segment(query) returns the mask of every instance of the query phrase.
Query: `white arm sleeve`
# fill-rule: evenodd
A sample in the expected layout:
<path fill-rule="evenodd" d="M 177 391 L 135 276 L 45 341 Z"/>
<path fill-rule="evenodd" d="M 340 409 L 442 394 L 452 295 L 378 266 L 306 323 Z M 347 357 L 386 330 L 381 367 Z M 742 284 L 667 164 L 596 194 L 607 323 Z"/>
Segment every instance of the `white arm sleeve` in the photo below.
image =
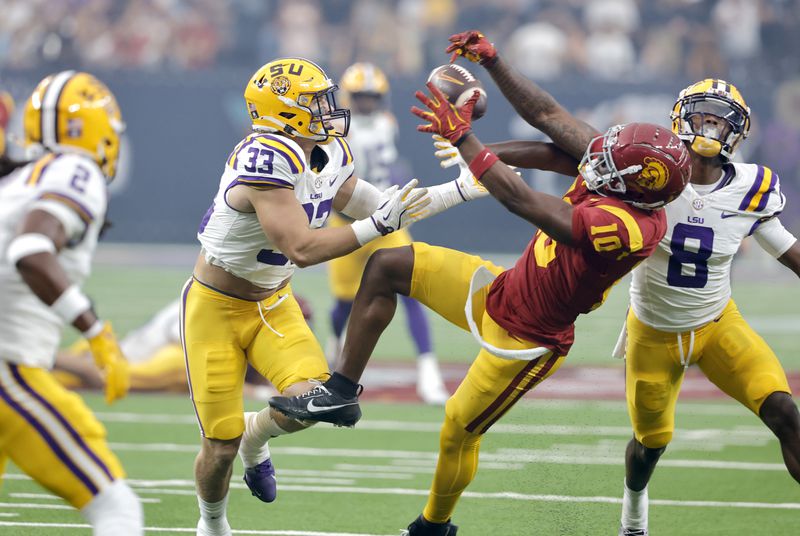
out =
<path fill-rule="evenodd" d="M 341 212 L 347 216 L 357 220 L 365 219 L 371 216 L 379 206 L 381 196 L 381 192 L 374 186 L 365 180 L 356 179 L 356 183 L 350 198 Z"/>
<path fill-rule="evenodd" d="M 768 221 L 758 226 L 754 233 L 754 237 L 761 247 L 768 253 L 775 258 L 782 256 L 794 244 L 797 239 L 782 224 L 778 218 L 773 218 Z"/>

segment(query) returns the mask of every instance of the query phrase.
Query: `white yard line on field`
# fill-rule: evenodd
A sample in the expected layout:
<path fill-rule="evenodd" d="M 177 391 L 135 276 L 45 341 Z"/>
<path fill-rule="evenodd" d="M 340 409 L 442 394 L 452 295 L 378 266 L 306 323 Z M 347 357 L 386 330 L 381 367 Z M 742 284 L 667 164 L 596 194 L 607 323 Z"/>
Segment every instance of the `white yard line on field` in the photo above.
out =
<path fill-rule="evenodd" d="M 43 493 L 31 493 L 13 492 L 8 494 L 10 497 L 18 499 L 32 499 L 51 500 L 64 501 L 61 497 L 54 495 Z M 160 503 L 161 499 L 153 498 L 151 499 L 141 499 L 141 502 L 146 503 Z"/>
<path fill-rule="evenodd" d="M 311 531 L 281 530 L 241 530 L 233 529 L 232 534 L 274 536 L 396 536 L 396 534 L 388 535 L 357 533 L 325 532 Z M 91 526 L 87 524 L 57 523 L 15 522 L 0 521 L 0 526 L 15 527 L 56 528 L 79 529 L 91 529 Z M 148 527 L 144 527 L 146 532 L 164 532 L 187 533 L 196 533 L 196 528 Z"/>
<path fill-rule="evenodd" d="M 622 461 L 620 456 L 572 455 L 555 454 L 547 451 L 537 451 L 521 449 L 502 449 L 496 453 L 488 452 L 479 454 L 481 461 L 500 463 L 544 463 L 578 465 L 620 465 Z M 271 453 L 286 456 L 293 456 L 335 458 L 386 458 L 400 460 L 436 461 L 438 454 L 434 452 L 393 450 L 319 448 L 307 447 L 273 447 Z M 761 471 L 786 471 L 784 464 L 779 463 L 748 462 L 715 460 L 696 460 L 666 459 L 659 462 L 660 467 L 723 469 Z M 122 451 L 177 452 L 196 452 L 198 447 L 194 445 L 163 443 L 110 443 L 111 450 Z"/>

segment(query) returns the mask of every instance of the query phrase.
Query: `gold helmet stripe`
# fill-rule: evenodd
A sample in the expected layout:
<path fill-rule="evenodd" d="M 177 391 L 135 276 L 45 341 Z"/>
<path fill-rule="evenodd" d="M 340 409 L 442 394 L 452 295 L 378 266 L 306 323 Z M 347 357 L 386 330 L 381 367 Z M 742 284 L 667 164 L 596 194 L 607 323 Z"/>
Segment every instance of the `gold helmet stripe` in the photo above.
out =
<path fill-rule="evenodd" d="M 54 148 L 58 143 L 58 103 L 62 93 L 67 83 L 77 72 L 69 70 L 55 74 L 46 89 L 42 99 L 41 112 L 40 116 L 41 120 L 40 130 L 42 137 L 42 143 L 45 147 Z"/>

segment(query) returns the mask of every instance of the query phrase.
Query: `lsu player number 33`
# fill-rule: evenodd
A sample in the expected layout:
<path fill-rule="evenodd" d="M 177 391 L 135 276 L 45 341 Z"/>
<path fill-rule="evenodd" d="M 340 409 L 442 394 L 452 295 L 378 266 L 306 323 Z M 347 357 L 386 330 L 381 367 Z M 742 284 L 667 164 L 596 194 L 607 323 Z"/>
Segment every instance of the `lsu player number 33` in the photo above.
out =
<path fill-rule="evenodd" d="M 268 409 L 244 415 L 241 386 L 248 363 L 283 393 L 302 393 L 329 374 L 326 360 L 293 295 L 289 281 L 297 266 L 311 266 L 351 252 L 364 244 L 465 199 L 458 191 L 468 186 L 451 182 L 425 189 L 414 188 L 416 181 L 382 191 L 354 175 L 354 158 L 345 138 L 349 127 L 349 110 L 336 107 L 337 87 L 319 66 L 305 59 L 287 58 L 268 62 L 253 75 L 243 92 L 253 131 L 236 146 L 226 161 L 216 196 L 200 224 L 198 238 L 202 247 L 193 272 L 182 293 L 181 330 L 192 400 L 202 435 L 202 446 L 194 466 L 200 510 L 198 534 L 231 534 L 225 513 L 231 465 L 238 450 L 245 465 L 245 482 L 257 498 L 270 503 L 276 496 L 275 472 L 267 444 L 268 439 L 303 429 L 304 425 Z M 333 208 L 354 219 L 353 224 L 335 228 L 322 227 Z M 482 194 L 475 185 L 475 196 Z"/>
<path fill-rule="evenodd" d="M 4 461 L 7 457 L 39 483 L 81 511 L 92 526 L 95 535 L 142 535 L 142 511 L 138 499 L 125 482 L 123 469 L 106 442 L 104 428 L 78 396 L 65 390 L 50 373 L 63 326 L 70 324 L 82 332 L 105 379 L 108 403 L 126 395 L 128 384 L 128 369 L 109 324 L 98 319 L 80 286 L 89 274 L 92 258 L 107 209 L 107 183 L 113 179 L 119 152 L 119 139 L 123 126 L 116 100 L 106 86 L 88 73 L 65 71 L 45 78 L 35 89 L 25 105 L 23 121 L 26 146 L 37 158 L 4 177 L 0 195 L 0 294 L 3 298 L 0 316 L 0 455 Z"/>
<path fill-rule="evenodd" d="M 692 158 L 691 187 L 666 208 L 668 229 L 657 250 L 634 271 L 630 292 L 631 306 L 617 352 L 626 356 L 626 394 L 634 435 L 626 450 L 626 472 L 620 534 L 642 536 L 648 534 L 648 483 L 657 462 L 673 436 L 676 402 L 686 367 L 696 364 L 715 385 L 759 416 L 778 438 L 786 467 L 793 478 L 800 482 L 800 418 L 779 360 L 761 337 L 747 324 L 731 298 L 730 264 L 743 239 L 752 235 L 763 249 L 800 276 L 800 245 L 777 219 L 785 204 L 776 172 L 765 166 L 730 162 L 731 157 L 750 131 L 750 111 L 737 87 L 723 80 L 706 78 L 682 90 L 671 112 L 672 128 L 688 147 Z M 500 89 L 518 109 L 524 109 L 526 122 L 548 134 L 563 151 L 557 158 L 509 159 L 504 162 L 522 167 L 563 167 L 579 157 L 578 147 L 597 131 L 569 114 L 547 93 L 511 68 L 482 34 L 472 31 L 451 36 L 452 50 L 485 65 Z M 554 154 L 529 143 L 515 146 L 518 153 Z"/>

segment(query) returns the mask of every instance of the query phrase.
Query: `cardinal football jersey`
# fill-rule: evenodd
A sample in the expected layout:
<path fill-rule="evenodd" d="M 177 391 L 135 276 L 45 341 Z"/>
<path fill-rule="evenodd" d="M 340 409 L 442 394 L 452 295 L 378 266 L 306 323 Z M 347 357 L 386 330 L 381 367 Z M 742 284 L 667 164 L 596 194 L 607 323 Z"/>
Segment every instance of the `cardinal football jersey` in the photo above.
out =
<path fill-rule="evenodd" d="M 0 294 L 3 298 L 0 310 L 0 360 L 36 367 L 51 368 L 60 341 L 63 322 L 52 310 L 33 293 L 7 258 L 7 250 L 10 243 L 17 235 L 19 227 L 28 213 L 33 210 L 44 210 L 60 220 L 69 240 L 56 257 L 71 283 L 81 285 L 90 273 L 91 263 L 107 208 L 107 182 L 99 167 L 89 158 L 76 154 L 56 154 L 50 153 L 4 177 L 0 191 Z"/>
<path fill-rule="evenodd" d="M 762 233 L 762 225 L 776 217 L 783 209 L 786 200 L 781 193 L 778 176 L 769 168 L 753 164 L 730 163 L 724 166 L 724 175 L 715 189 L 706 195 L 700 195 L 689 185 L 678 198 L 665 208 L 667 219 L 667 232 L 653 255 L 634 271 L 630 292 L 631 305 L 637 317 L 648 326 L 664 331 L 687 331 L 705 324 L 717 317 L 726 306 L 731 295 L 730 276 L 731 262 L 745 237 Z"/>
<path fill-rule="evenodd" d="M 651 254 L 665 233 L 666 221 L 663 210 L 649 211 L 638 209 L 613 197 L 603 197 L 587 189 L 585 182 L 579 176 L 563 199 L 574 206 L 572 220 L 572 233 L 575 244 L 570 246 L 558 243 L 539 230 L 514 267 L 500 274 L 492 285 L 486 303 L 487 312 L 500 325 L 513 335 L 552 348 L 557 355 L 566 355 L 574 339 L 574 321 L 580 313 L 587 313 L 602 304 L 610 288 L 636 265 Z"/>
<path fill-rule="evenodd" d="M 296 267 L 266 236 L 254 212 L 240 212 L 229 206 L 226 199 L 227 192 L 236 185 L 245 185 L 256 188 L 273 187 L 292 189 L 306 212 L 310 228 L 322 227 L 331 211 L 333 200 L 340 187 L 353 173 L 353 156 L 345 139 L 337 138 L 325 145 L 317 145 L 314 151 L 321 151 L 327 161 L 319 173 L 311 169 L 300 146 L 289 138 L 273 134 L 253 133 L 241 141 L 233 150 L 226 163 L 216 196 L 201 222 L 197 236 L 204 250 L 207 261 L 262 288 L 274 288 L 293 274 Z"/>

